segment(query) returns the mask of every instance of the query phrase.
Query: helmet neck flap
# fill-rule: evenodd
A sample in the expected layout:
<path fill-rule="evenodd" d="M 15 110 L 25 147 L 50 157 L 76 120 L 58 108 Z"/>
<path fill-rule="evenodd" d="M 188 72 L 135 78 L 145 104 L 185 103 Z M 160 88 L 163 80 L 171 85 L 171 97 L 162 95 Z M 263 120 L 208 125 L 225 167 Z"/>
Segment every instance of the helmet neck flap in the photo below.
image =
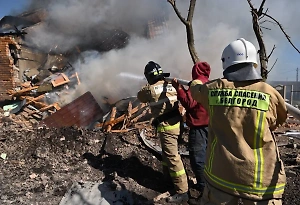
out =
<path fill-rule="evenodd" d="M 224 78 L 230 81 L 243 81 L 258 80 L 262 80 L 262 78 L 258 73 L 256 69 L 253 65 L 252 63 L 243 63 L 241 64 L 237 64 L 229 67 L 223 71 L 223 74 Z"/>
<path fill-rule="evenodd" d="M 224 77 L 229 80 L 234 81 L 238 81 L 255 80 L 262 79 L 256 70 L 257 64 L 258 66 L 257 59 L 257 52 L 255 46 L 250 42 L 242 38 L 240 38 L 230 43 L 223 51 L 221 61 L 222 59 L 223 73 Z"/>

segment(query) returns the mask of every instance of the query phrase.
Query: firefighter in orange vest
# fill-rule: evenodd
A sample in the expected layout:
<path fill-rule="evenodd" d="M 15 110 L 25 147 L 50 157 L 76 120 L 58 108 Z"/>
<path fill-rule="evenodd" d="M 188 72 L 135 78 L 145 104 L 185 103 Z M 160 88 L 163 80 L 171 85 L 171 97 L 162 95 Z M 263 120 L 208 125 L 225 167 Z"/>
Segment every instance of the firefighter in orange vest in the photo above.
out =
<path fill-rule="evenodd" d="M 178 152 L 178 144 L 177 140 L 180 134 L 180 124 L 182 117 L 179 112 L 179 103 L 177 100 L 177 92 L 171 83 L 165 82 L 163 78 L 171 75 L 168 73 L 164 73 L 160 65 L 152 61 L 150 61 L 145 67 L 144 74 L 148 82 L 149 83 L 138 92 L 137 97 L 142 103 L 149 103 L 154 120 L 152 124 L 156 127 L 161 142 L 162 150 L 162 159 L 164 174 L 171 176 L 176 192 L 166 199 L 169 202 L 181 204 L 184 202 L 188 201 L 188 187 L 187 176 L 180 156 Z"/>
<path fill-rule="evenodd" d="M 287 110 L 284 99 L 273 87 L 262 81 L 261 76 L 256 72 L 257 62 L 257 51 L 252 43 L 241 38 L 227 45 L 224 50 L 222 56 L 224 78 L 214 80 L 204 83 L 199 80 L 195 80 L 191 82 L 190 88 L 192 96 L 196 101 L 202 104 L 209 113 L 210 118 L 207 151 L 205 167 L 205 174 L 207 182 L 201 202 L 204 205 L 238 204 L 238 200 L 242 200 L 244 205 L 268 205 L 272 204 L 277 205 L 282 205 L 281 199 L 285 188 L 286 178 L 283 163 L 280 158 L 273 131 L 276 127 L 285 122 L 287 115 Z"/>

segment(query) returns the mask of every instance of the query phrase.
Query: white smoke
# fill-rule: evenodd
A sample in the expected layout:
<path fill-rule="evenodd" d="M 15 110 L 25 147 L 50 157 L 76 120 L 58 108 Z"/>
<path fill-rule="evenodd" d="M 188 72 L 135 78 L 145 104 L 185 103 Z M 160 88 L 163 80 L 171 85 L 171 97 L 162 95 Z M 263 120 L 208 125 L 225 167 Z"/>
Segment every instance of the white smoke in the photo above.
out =
<path fill-rule="evenodd" d="M 108 1 L 102 0 L 57 0 L 50 2 L 47 6 L 49 13 L 49 21 L 53 26 L 41 26 L 29 35 L 36 44 L 47 49 L 55 44 L 66 50 L 75 47 L 79 42 L 86 41 L 93 42 L 93 39 L 97 39 L 97 35 L 102 35 L 102 28 L 109 29 L 119 28 L 131 35 L 129 43 L 125 48 L 102 53 L 92 52 L 86 52 L 82 54 L 85 60 L 75 62 L 74 65 L 78 70 L 81 81 L 80 88 L 76 91 L 77 95 L 90 90 L 99 102 L 103 95 L 117 100 L 121 98 L 136 94 L 144 82 L 140 80 L 136 80 L 126 76 L 120 77 L 119 73 L 130 73 L 136 75 L 143 75 L 143 69 L 147 62 L 152 60 L 160 64 L 165 72 L 170 72 L 172 76 L 190 80 L 191 76 L 192 61 L 187 47 L 185 27 L 177 17 L 171 6 L 165 0 L 112 0 Z M 209 62 L 212 68 L 211 79 L 222 77 L 221 54 L 224 47 L 234 40 L 241 37 L 252 42 L 257 46 L 257 42 L 252 27 L 252 19 L 249 6 L 246 0 L 213 0 L 197 1 L 193 22 L 196 49 L 201 60 Z M 268 13 L 282 23 L 296 45 L 300 46 L 299 36 L 300 26 L 297 21 L 300 14 L 297 10 L 300 5 L 300 1 L 294 0 L 287 2 L 279 0 L 268 0 L 265 7 L 269 9 Z M 263 24 L 272 31 L 264 30 L 264 39 L 269 53 L 275 43 L 277 48 L 271 58 L 270 65 L 276 58 L 280 58 L 270 76 L 276 75 L 278 71 L 277 67 L 285 67 L 284 51 L 296 52 L 290 48 L 284 36 L 276 26 L 270 23 Z M 161 16 L 163 12 L 167 13 L 169 31 L 154 39 L 147 39 L 143 37 L 147 20 L 157 16 Z M 187 16 L 189 1 L 183 0 L 177 0 L 177 5 L 183 16 Z M 252 0 L 253 4 L 258 8 L 261 0 Z"/>

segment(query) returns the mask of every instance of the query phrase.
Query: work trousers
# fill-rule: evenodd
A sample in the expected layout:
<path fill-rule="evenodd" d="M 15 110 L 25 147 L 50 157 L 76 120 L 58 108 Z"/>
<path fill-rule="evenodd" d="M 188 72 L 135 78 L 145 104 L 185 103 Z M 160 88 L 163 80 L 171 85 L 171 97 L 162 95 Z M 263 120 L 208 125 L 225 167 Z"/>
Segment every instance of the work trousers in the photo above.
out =
<path fill-rule="evenodd" d="M 200 205 L 238 205 L 240 199 L 243 203 L 243 205 L 282 205 L 282 200 L 280 199 L 274 199 L 259 201 L 254 201 L 246 199 L 242 199 L 236 196 L 230 195 L 220 190 L 219 190 L 208 184 L 207 183 L 205 188 L 203 196 L 202 196 Z"/>
<path fill-rule="evenodd" d="M 197 189 L 202 192 L 203 192 L 205 186 L 204 169 L 205 162 L 206 156 L 207 139 L 208 133 L 208 127 L 206 126 L 201 126 L 197 127 L 191 127 L 189 133 L 188 145 L 189 147 L 189 154 L 191 167 L 195 175 L 197 182 Z"/>
<path fill-rule="evenodd" d="M 164 169 L 164 170 L 168 169 L 169 173 L 163 173 L 165 174 L 169 174 L 173 182 L 176 193 L 180 194 L 185 193 L 188 191 L 188 187 L 187 176 L 182 162 L 181 157 L 178 152 L 178 135 L 171 134 L 164 132 L 159 132 L 160 139 L 162 148 L 162 158 Z"/>

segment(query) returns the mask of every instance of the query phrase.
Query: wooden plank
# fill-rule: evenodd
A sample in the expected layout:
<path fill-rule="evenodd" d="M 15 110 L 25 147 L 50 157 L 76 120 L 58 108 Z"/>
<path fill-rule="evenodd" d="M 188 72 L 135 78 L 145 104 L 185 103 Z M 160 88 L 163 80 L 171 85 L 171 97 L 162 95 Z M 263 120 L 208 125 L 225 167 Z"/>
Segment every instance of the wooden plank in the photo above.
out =
<path fill-rule="evenodd" d="M 59 103 L 54 103 L 52 104 L 47 106 L 40 109 L 41 110 L 31 112 L 31 113 L 28 114 L 31 115 L 32 115 L 38 112 L 43 112 L 53 108 L 55 108 L 56 104 L 57 104 Z"/>
<path fill-rule="evenodd" d="M 150 111 L 150 107 L 147 107 L 142 113 L 131 120 L 130 123 L 132 124 L 136 123 L 139 119 L 143 117 Z"/>
<path fill-rule="evenodd" d="M 21 86 L 25 88 L 31 87 L 31 82 L 29 81 L 27 81 L 21 84 Z"/>
<path fill-rule="evenodd" d="M 51 82 L 54 88 L 55 87 L 56 87 L 67 83 L 71 81 L 69 79 L 64 73 L 60 73 L 60 75 L 53 80 Z"/>
<path fill-rule="evenodd" d="M 116 112 L 117 112 L 116 107 L 113 107 L 111 113 L 110 119 L 112 122 L 115 118 Z M 110 132 L 112 127 L 112 124 L 109 124 L 106 129 L 107 132 Z"/>
<path fill-rule="evenodd" d="M 78 84 L 79 86 L 81 82 L 80 81 L 79 76 L 77 72 L 74 73 L 74 74 L 69 77 L 69 78 L 73 78 L 76 77 L 77 79 Z"/>
<path fill-rule="evenodd" d="M 58 103 L 54 103 L 53 105 L 56 110 L 60 110 L 61 108 Z"/>
<path fill-rule="evenodd" d="M 126 115 L 124 114 L 122 115 L 116 119 L 114 120 L 109 119 L 111 120 L 109 121 L 104 123 L 100 123 L 97 125 L 95 126 L 98 127 L 104 127 L 110 125 L 114 126 L 115 125 L 123 121 L 124 120 Z M 141 104 L 136 107 L 132 109 L 131 114 L 133 114 L 140 110 L 141 109 L 147 105 L 143 103 Z"/>
<path fill-rule="evenodd" d="M 25 94 L 25 93 L 38 88 L 40 86 L 33 86 L 35 87 L 26 88 L 18 91 L 8 90 L 7 93 L 13 96 L 20 96 Z"/>
<path fill-rule="evenodd" d="M 44 108 L 42 107 L 46 107 L 49 105 L 42 102 L 40 102 L 33 100 L 35 98 L 28 96 L 20 96 L 20 99 L 23 100 L 25 99 L 31 101 L 30 103 L 26 104 L 27 105 L 32 104 L 39 109 Z"/>
<path fill-rule="evenodd" d="M 127 111 L 127 113 L 123 122 L 123 124 L 121 130 L 126 129 L 126 128 L 129 123 L 129 121 L 131 117 L 132 113 L 131 114 L 132 110 L 132 103 L 133 102 L 129 101 Z"/>
<path fill-rule="evenodd" d="M 30 100 L 25 104 L 27 105 L 35 101 L 37 101 L 45 97 L 45 94 L 41 95 L 35 98 L 29 99 L 26 100 Z"/>

